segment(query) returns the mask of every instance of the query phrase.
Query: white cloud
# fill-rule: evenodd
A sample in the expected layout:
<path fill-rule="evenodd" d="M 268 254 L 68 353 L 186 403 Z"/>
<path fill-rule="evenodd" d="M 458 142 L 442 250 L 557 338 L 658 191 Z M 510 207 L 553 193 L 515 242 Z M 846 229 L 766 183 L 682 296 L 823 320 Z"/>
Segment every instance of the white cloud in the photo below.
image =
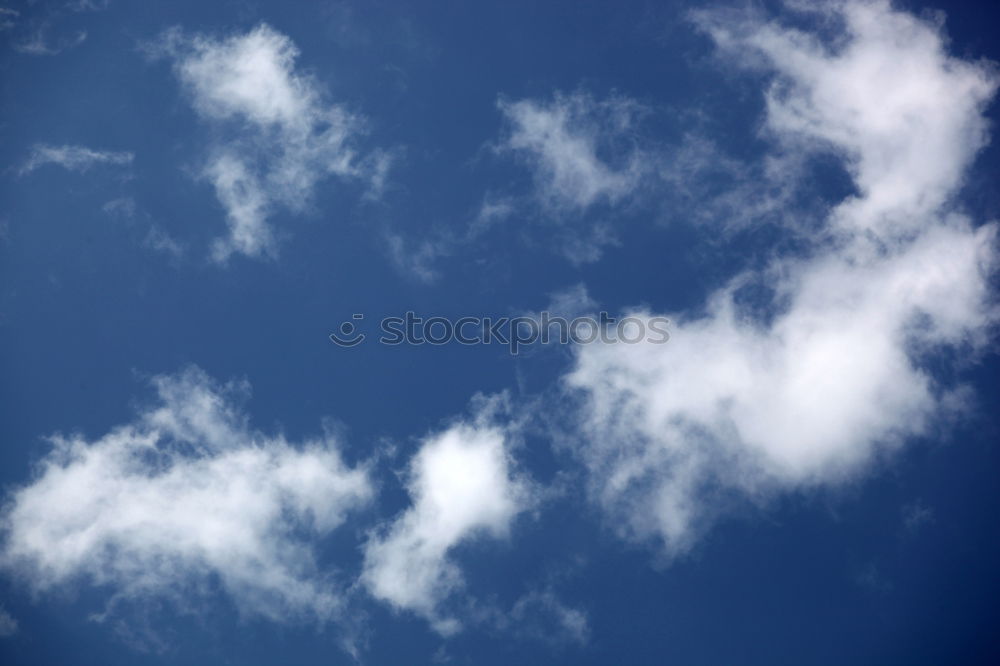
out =
<path fill-rule="evenodd" d="M 387 527 L 372 536 L 365 550 L 365 568 L 362 578 L 372 595 L 391 604 L 394 608 L 413 611 L 427 618 L 438 632 L 447 635 L 460 630 L 462 620 L 442 612 L 440 605 L 463 586 L 462 572 L 450 553 L 459 544 L 480 536 L 505 537 L 515 517 L 530 505 L 529 486 L 515 475 L 510 457 L 510 431 L 492 422 L 496 406 L 495 402 L 485 404 L 474 421 L 456 423 L 442 432 L 427 437 L 409 465 L 408 489 L 413 504 Z"/>
<path fill-rule="evenodd" d="M 321 85 L 308 75 L 297 72 L 295 62 L 300 52 L 288 37 L 263 24 L 245 34 L 218 39 L 202 35 L 187 36 L 176 30 L 168 31 L 159 44 L 150 50 L 155 55 L 167 55 L 173 60 L 175 72 L 185 88 L 197 113 L 207 120 L 238 130 L 236 138 L 213 148 L 202 175 L 214 185 L 218 199 L 227 212 L 230 234 L 213 245 L 213 258 L 224 262 L 233 252 L 256 257 L 276 254 L 277 240 L 268 218 L 278 206 L 299 213 L 307 207 L 317 182 L 330 175 L 367 183 L 371 195 L 383 187 L 389 163 L 389 154 L 377 151 L 362 157 L 353 145 L 364 132 L 364 120 L 337 104 L 328 103 Z"/>
<path fill-rule="evenodd" d="M 884 237 L 912 234 L 953 194 L 968 164 L 987 140 L 987 121 L 981 113 L 996 89 L 995 71 L 981 62 L 965 61 L 948 56 L 938 26 L 903 12 L 893 11 L 886 0 L 833 3 L 809 10 L 812 19 L 843 23 L 847 42 L 832 42 L 755 17 L 705 13 L 697 19 L 723 49 L 741 58 L 750 53 L 775 75 L 766 96 L 768 128 L 784 143 L 806 142 L 841 153 L 860 193 L 844 202 L 833 218 L 834 227 L 849 234 L 869 230 Z"/>
<path fill-rule="evenodd" d="M 530 171 L 534 182 L 532 193 L 520 202 L 508 196 L 499 209 L 492 206 L 492 196 L 485 199 L 474 229 L 476 234 L 484 232 L 492 222 L 517 212 L 553 223 L 558 251 L 575 264 L 593 262 L 601 257 L 606 246 L 618 244 L 613 227 L 605 217 L 613 210 L 616 216 L 639 204 L 646 185 L 657 172 L 660 158 L 654 150 L 640 147 L 639 122 L 648 110 L 634 100 L 617 94 L 598 100 L 583 91 L 567 95 L 556 93 L 551 100 L 533 99 L 511 101 L 501 97 L 497 104 L 505 120 L 505 131 L 495 146 L 497 153 L 512 155 Z"/>
<path fill-rule="evenodd" d="M 569 95 L 557 94 L 551 102 L 527 99 L 513 102 L 501 98 L 498 106 L 509 125 L 509 131 L 499 144 L 499 150 L 511 151 L 524 160 L 534 174 L 537 197 L 552 211 L 578 212 L 600 202 L 617 203 L 637 190 L 645 171 L 643 156 L 632 140 L 631 132 L 643 109 L 635 102 L 619 96 L 600 101 L 582 93 Z"/>
<path fill-rule="evenodd" d="M 37 144 L 32 147 L 30 155 L 20 169 L 20 174 L 25 175 L 46 164 L 54 164 L 71 171 L 85 172 L 92 167 L 99 164 L 120 165 L 128 165 L 133 161 L 134 155 L 130 152 L 99 151 L 82 146 L 67 145 L 57 146 L 42 144 Z"/>
<path fill-rule="evenodd" d="M 349 512 L 367 502 L 373 493 L 365 468 L 347 468 L 330 436 L 294 445 L 280 435 L 266 435 L 251 428 L 235 401 L 249 389 L 245 384 L 218 385 L 197 369 L 153 379 L 159 400 L 134 420 L 91 442 L 79 436 L 52 438 L 53 450 L 41 460 L 34 480 L 13 492 L 3 515 L 4 542 L 0 562 L 38 593 L 81 580 L 112 589 L 116 600 L 140 600 L 150 596 L 165 597 L 185 606 L 191 601 L 191 591 L 205 589 L 217 580 L 242 612 L 276 620 L 311 619 L 322 622 L 336 618 L 342 603 L 336 584 L 317 568 L 311 544 L 341 524 Z"/>
<path fill-rule="evenodd" d="M 777 491 L 836 484 L 864 470 L 874 459 L 933 427 L 936 418 L 964 405 L 964 393 L 939 383 L 921 363 L 927 353 L 948 346 L 973 352 L 982 345 L 996 316 L 987 281 L 995 265 L 996 224 L 977 227 L 948 207 L 968 164 L 985 140 L 982 108 L 997 84 L 991 67 L 947 57 L 938 27 L 877 2 L 848 2 L 827 9 L 845 25 L 833 49 L 816 38 L 746 14 L 704 14 L 699 17 L 723 47 L 743 60 L 767 63 L 778 78 L 768 93 L 767 127 L 784 148 L 806 140 L 808 151 L 824 147 L 842 157 L 860 192 L 831 209 L 808 257 L 773 261 L 764 272 L 742 274 L 709 299 L 704 315 L 671 314 L 671 341 L 665 345 L 591 345 L 578 348 L 576 364 L 565 382 L 585 397 L 579 451 L 590 472 L 593 495 L 624 534 L 637 539 L 659 539 L 667 556 L 685 552 L 733 497 L 763 499 Z M 743 286 L 767 287 L 773 292 L 763 305 L 746 299 Z"/>

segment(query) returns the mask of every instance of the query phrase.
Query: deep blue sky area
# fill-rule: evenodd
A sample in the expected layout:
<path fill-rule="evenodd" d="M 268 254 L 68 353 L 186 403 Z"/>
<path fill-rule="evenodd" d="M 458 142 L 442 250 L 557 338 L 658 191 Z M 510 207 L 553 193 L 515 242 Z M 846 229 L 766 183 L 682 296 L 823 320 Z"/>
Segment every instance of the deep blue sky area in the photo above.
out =
<path fill-rule="evenodd" d="M 752 25 L 852 38 L 838 13 L 802 15 L 779 3 L 689 5 L 675 2 L 160 2 L 37 2 L 4 3 L 0 41 L 0 488 L 5 499 L 0 609 L 17 626 L 0 632 L 2 664 L 927 664 L 999 664 L 1000 362 L 996 352 L 996 277 L 983 257 L 983 307 L 966 336 L 927 350 L 907 341 L 900 357 L 932 385 L 930 401 L 869 438 L 849 431 L 871 455 L 842 475 L 822 469 L 753 481 L 735 457 L 698 482 L 699 514 L 680 553 L 658 534 L 630 534 L 590 452 L 650 439 L 638 412 L 622 411 L 625 425 L 609 431 L 584 430 L 597 407 L 568 386 L 566 377 L 583 356 L 569 346 L 536 345 L 513 357 L 502 345 L 387 346 L 376 343 L 378 320 L 411 310 L 423 316 L 515 316 L 542 311 L 579 288 L 590 297 L 581 307 L 621 313 L 637 308 L 689 320 L 713 316 L 708 300 L 738 274 L 755 276 L 738 296 L 748 330 L 764 330 L 789 307 L 794 261 L 809 266 L 833 246 L 824 229 L 839 201 L 867 194 L 851 166 L 854 153 L 829 138 L 782 142 L 765 97 L 787 63 L 727 52 L 698 22 L 703 10 L 724 21 L 743 11 Z M 132 541 L 110 541 L 95 552 L 104 581 L 83 564 L 61 577 L 12 558 L 24 489 L 42 481 L 53 433 L 76 434 L 90 444 L 159 403 L 150 381 L 194 366 L 218 382 L 245 380 L 251 389 L 237 402 L 252 431 L 301 443 L 333 431 L 347 466 L 366 465 L 373 496 L 333 531 L 316 535 L 288 522 L 315 558 L 313 580 L 335 580 L 347 609 L 333 619 L 265 617 L 227 587 L 225 570 L 181 563 L 165 590 L 130 587 L 138 573 L 110 573 Z M 355 175 L 322 174 L 292 197 L 305 204 L 297 209 L 272 197 L 266 222 L 276 238 L 270 251 L 212 260 L 212 242 L 227 235 L 227 208 L 205 168 L 222 150 L 257 156 L 262 174 L 295 131 L 257 125 L 251 116 L 213 117 L 181 70 L 203 44 L 246 35 L 264 23 L 299 51 L 289 69 L 320 94 L 317 108 L 339 107 L 360 119 L 349 140 L 359 166 Z M 366 548 L 417 501 L 410 480 L 425 439 L 475 412 L 472 396 L 507 393 L 507 460 L 534 495 L 498 534 L 473 532 L 446 550 L 464 583 L 438 598 L 432 612 L 389 602 L 365 588 Z M 566 120 L 566 135 L 591 137 L 596 162 L 631 179 L 627 194 L 564 201 L 541 153 L 511 147 L 518 123 L 504 106 L 526 100 L 549 111 L 570 99 L 590 110 Z M 988 2 L 896 3 L 879 8 L 941 32 L 946 53 L 996 77 L 1000 7 Z M 930 221 L 963 214 L 974 229 L 1000 218 L 1000 152 L 996 140 L 970 152 L 937 209 L 911 214 Z M 337 347 L 327 336 L 357 312 L 370 339 L 355 348 Z M 373 194 L 363 166 L 376 153 L 389 156 L 384 184 Z M 603 228 L 615 237 L 588 260 L 568 251 Z M 968 113 L 996 132 L 1000 111 L 991 95 Z M 803 153 L 785 175 L 765 175 L 768 158 Z M 433 628 L 434 614 L 458 614 L 464 628 L 451 636 Z M 674 158 L 711 140 L 710 167 Z M 663 509 L 628 495 L 624 501 L 637 522 Z M 504 202 L 507 211 L 477 232 L 485 201 Z M 566 609 L 585 616 L 586 632 L 566 638 Z M 753 208 L 793 179 L 794 191 L 760 214 Z M 804 428 L 793 413 L 778 410 L 777 431 Z M 534 590 L 548 596 L 538 611 L 515 611 Z M 74 164 L 59 147 L 95 151 Z M 958 92 L 943 89 L 939 105 L 959 107 Z M 907 394 L 913 384 L 889 384 L 878 394 Z M 931 140 L 926 153 L 909 160 L 943 161 Z M 909 247 L 893 236 L 879 252 Z M 624 132 L 612 126 L 621 113 L 632 118 Z M 73 504 L 76 486 L 52 497 Z M 739 422 L 725 436 L 744 441 Z"/>

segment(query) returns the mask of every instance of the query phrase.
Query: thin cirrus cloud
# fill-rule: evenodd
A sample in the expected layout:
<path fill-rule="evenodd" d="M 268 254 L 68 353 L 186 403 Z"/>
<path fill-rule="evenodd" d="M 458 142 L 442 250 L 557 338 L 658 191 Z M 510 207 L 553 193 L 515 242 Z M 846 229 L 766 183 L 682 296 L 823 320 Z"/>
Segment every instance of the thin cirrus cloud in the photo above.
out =
<path fill-rule="evenodd" d="M 365 548 L 365 563 L 362 579 L 371 594 L 396 609 L 415 612 L 429 620 L 436 631 L 444 635 L 454 634 L 462 627 L 461 621 L 441 608 L 445 601 L 463 587 L 462 572 L 449 553 L 459 544 L 482 536 L 498 538 L 506 536 L 514 519 L 532 504 L 530 484 L 513 472 L 508 429 L 493 422 L 499 397 L 482 403 L 475 420 L 458 422 L 442 432 L 427 437 L 410 463 L 408 487 L 412 505 L 391 523 L 374 533 Z"/>
<path fill-rule="evenodd" d="M 26 175 L 45 165 L 55 165 L 71 171 L 84 172 L 97 165 L 114 165 L 121 166 L 131 164 L 135 156 L 132 152 L 103 151 L 77 145 L 60 145 L 37 144 L 32 147 L 29 155 L 19 170 L 20 175 Z"/>
<path fill-rule="evenodd" d="M 85 30 L 79 30 L 70 34 L 61 29 L 60 25 L 68 16 L 79 13 L 103 11 L 108 8 L 108 2 L 93 2 L 89 0 L 80 0 L 72 2 L 56 3 L 33 7 L 23 15 L 20 11 L 0 6 L 0 32 L 11 32 L 10 46 L 17 52 L 32 56 L 54 56 L 81 45 L 86 41 L 88 34 Z"/>
<path fill-rule="evenodd" d="M 151 55 L 168 57 L 198 116 L 232 132 L 229 140 L 220 141 L 210 149 L 201 176 L 212 184 L 228 220 L 229 234 L 216 240 L 212 248 L 212 258 L 222 263 L 235 253 L 251 257 L 276 256 L 279 239 L 268 218 L 279 208 L 301 213 L 309 203 L 316 184 L 325 177 L 333 176 L 363 184 L 370 196 L 376 196 L 383 185 L 390 163 L 388 153 L 377 150 L 363 156 L 354 145 L 364 132 L 365 120 L 338 104 L 329 103 L 320 84 L 310 76 L 296 71 L 295 61 L 300 53 L 291 40 L 264 23 L 247 33 L 220 38 L 197 34 L 188 36 L 178 29 L 168 30 L 158 42 L 148 48 Z"/>
<path fill-rule="evenodd" d="M 341 458 L 336 441 L 327 436 L 298 445 L 251 429 L 237 403 L 249 388 L 244 384 L 219 385 L 195 367 L 175 375 L 154 378 L 158 400 L 134 420 L 91 442 L 79 436 L 52 438 L 53 450 L 41 460 L 35 479 L 13 492 L 3 516 L 4 541 L 0 563 L 40 593 L 81 580 L 114 590 L 113 601 L 166 598 L 188 608 L 196 591 L 209 589 L 214 579 L 243 612 L 277 621 L 303 619 L 324 622 L 337 619 L 342 609 L 342 593 L 316 563 L 311 541 L 342 525 L 348 514 L 370 502 L 373 491 L 366 467 L 349 468 Z"/>
<path fill-rule="evenodd" d="M 574 368 L 563 378 L 571 391 L 584 397 L 585 411 L 579 413 L 580 445 L 575 449 L 589 471 L 591 495 L 629 538 L 658 541 L 667 557 L 686 552 L 735 495 L 757 501 L 783 490 L 830 486 L 853 476 L 912 436 L 928 433 L 938 420 L 968 408 L 968 397 L 960 388 L 940 383 L 921 363 L 927 354 L 946 347 L 976 352 L 998 315 L 990 300 L 988 278 L 995 266 L 996 224 L 976 226 L 949 203 L 974 155 L 987 142 L 983 110 L 998 84 L 990 66 L 949 57 L 939 26 L 892 9 L 888 3 L 842 3 L 819 11 L 845 27 L 833 46 L 818 38 L 747 13 L 701 13 L 695 20 L 713 37 L 724 57 L 764 68 L 773 78 L 767 93 L 766 130 L 784 149 L 827 150 L 840 157 L 858 190 L 830 209 L 807 257 L 776 259 L 764 271 L 743 273 L 708 299 L 705 315 L 674 314 L 670 345 L 591 345 L 578 348 Z M 766 317 L 740 297 L 744 285 L 766 285 L 774 290 Z"/>
<path fill-rule="evenodd" d="M 87 39 L 88 32 L 80 30 L 71 37 L 61 39 L 57 41 L 51 41 L 46 38 L 44 25 L 35 31 L 30 37 L 13 44 L 14 50 L 28 55 L 39 56 L 49 56 L 56 55 L 80 45 Z"/>

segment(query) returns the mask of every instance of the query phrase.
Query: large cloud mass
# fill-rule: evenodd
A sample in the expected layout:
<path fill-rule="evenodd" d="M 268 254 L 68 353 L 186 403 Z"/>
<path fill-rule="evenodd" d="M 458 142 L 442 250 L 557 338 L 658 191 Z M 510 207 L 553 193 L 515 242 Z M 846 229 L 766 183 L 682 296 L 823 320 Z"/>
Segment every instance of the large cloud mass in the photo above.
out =
<path fill-rule="evenodd" d="M 761 497 L 777 489 L 834 483 L 862 469 L 880 451 L 926 431 L 938 415 L 962 406 L 962 393 L 939 383 L 920 363 L 927 354 L 946 346 L 975 350 L 996 318 L 986 281 L 995 263 L 995 224 L 977 227 L 948 205 L 967 167 L 986 139 L 982 111 L 997 86 L 992 68 L 947 56 L 938 26 L 895 11 L 882 1 L 831 5 L 823 19 L 843 29 L 831 43 L 746 13 L 699 14 L 698 20 L 726 53 L 768 69 L 774 76 L 767 95 L 767 131 L 785 147 L 834 151 L 853 178 L 858 191 L 831 210 L 807 257 L 773 261 L 764 272 L 741 274 L 709 299 L 704 316 L 669 315 L 675 325 L 669 345 L 592 345 L 581 347 L 566 383 L 584 397 L 579 453 L 591 472 L 592 494 L 630 537 L 659 540 L 668 556 L 685 551 L 733 493 Z M 741 298 L 741 288 L 747 284 L 772 288 L 766 307 Z"/>

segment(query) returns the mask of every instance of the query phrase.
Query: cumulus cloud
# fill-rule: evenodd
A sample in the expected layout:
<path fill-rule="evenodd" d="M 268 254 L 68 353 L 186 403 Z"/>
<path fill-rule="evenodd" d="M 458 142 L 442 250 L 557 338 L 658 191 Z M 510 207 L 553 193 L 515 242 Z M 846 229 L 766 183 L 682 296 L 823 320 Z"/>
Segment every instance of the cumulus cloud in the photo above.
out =
<path fill-rule="evenodd" d="M 281 621 L 301 619 L 323 622 L 336 618 L 343 604 L 336 582 L 318 569 L 312 544 L 342 524 L 349 512 L 368 502 L 373 492 L 365 467 L 349 468 L 341 458 L 336 441 L 329 435 L 294 445 L 280 435 L 266 435 L 251 428 L 237 401 L 249 390 L 245 384 L 220 385 L 196 368 L 152 380 L 159 399 L 135 419 L 90 442 L 81 436 L 53 436 L 53 450 L 40 461 L 34 480 L 12 492 L 2 515 L 3 541 L 0 564 L 37 592 L 81 581 L 113 590 L 113 601 L 165 598 L 187 607 L 193 593 L 218 584 L 244 613 Z"/>
<path fill-rule="evenodd" d="M 505 537 L 515 517 L 530 505 L 529 485 L 515 474 L 510 456 L 510 431 L 493 422 L 498 403 L 495 399 L 484 404 L 475 419 L 456 423 L 442 432 L 427 437 L 410 463 L 408 471 L 408 487 L 412 505 L 385 528 L 373 534 L 366 547 L 363 580 L 372 595 L 397 609 L 412 611 L 427 618 L 438 632 L 446 636 L 461 629 L 461 620 L 444 612 L 440 604 L 464 586 L 462 572 L 451 553 L 458 545 L 479 537 Z"/>
<path fill-rule="evenodd" d="M 230 234 L 214 243 L 213 258 L 222 262 L 234 253 L 257 257 L 276 254 L 278 240 L 268 218 L 280 207 L 299 213 L 307 206 L 317 182 L 330 175 L 366 184 L 370 195 L 376 195 L 384 182 L 389 165 L 389 154 L 377 151 L 362 156 L 354 145 L 364 131 L 364 119 L 340 105 L 329 103 L 321 85 L 309 75 L 296 71 L 297 48 L 288 37 L 263 24 L 247 33 L 223 38 L 169 31 L 150 52 L 172 58 L 176 75 L 190 97 L 194 109 L 202 118 L 235 131 L 231 139 L 212 147 L 202 174 L 214 187 L 219 201 L 226 210 Z"/>
<path fill-rule="evenodd" d="M 113 165 L 128 165 L 133 161 L 134 155 L 130 152 L 100 151 L 81 146 L 69 145 L 56 146 L 44 144 L 37 144 L 31 148 L 30 154 L 20 169 L 20 174 L 25 175 L 47 164 L 53 164 L 71 171 L 84 172 L 96 165 L 104 164 Z"/>
<path fill-rule="evenodd" d="M 739 498 L 762 499 L 778 491 L 831 485 L 851 477 L 913 436 L 928 432 L 939 417 L 965 405 L 962 389 L 942 383 L 924 365 L 928 355 L 947 347 L 973 352 L 984 344 L 997 314 L 988 283 L 996 262 L 996 224 L 976 226 L 951 203 L 967 166 L 987 139 L 982 111 L 997 86 L 993 68 L 948 56 L 939 26 L 891 8 L 887 2 L 847 2 L 826 6 L 823 25 L 841 25 L 841 33 L 827 40 L 752 14 L 702 13 L 698 19 L 726 53 L 769 70 L 774 80 L 767 93 L 767 129 L 782 149 L 827 150 L 842 159 L 858 190 L 829 211 L 806 256 L 772 261 L 765 270 L 741 274 L 709 298 L 702 314 L 669 313 L 674 324 L 669 345 L 591 345 L 581 347 L 565 383 L 583 399 L 580 454 L 590 471 L 592 494 L 626 536 L 659 540 L 668 556 L 685 552 L 728 503 Z"/>

